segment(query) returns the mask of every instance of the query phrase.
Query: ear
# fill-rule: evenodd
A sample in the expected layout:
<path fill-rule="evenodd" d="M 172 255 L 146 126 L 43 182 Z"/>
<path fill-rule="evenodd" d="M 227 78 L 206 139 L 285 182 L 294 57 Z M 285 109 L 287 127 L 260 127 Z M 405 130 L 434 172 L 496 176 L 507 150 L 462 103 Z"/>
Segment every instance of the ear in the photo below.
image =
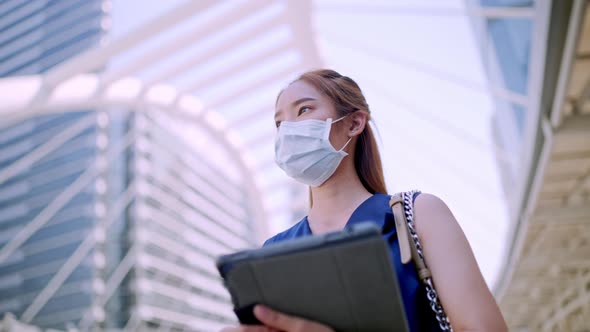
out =
<path fill-rule="evenodd" d="M 359 110 L 354 112 L 349 116 L 350 120 L 350 125 L 348 129 L 348 133 L 349 137 L 353 137 L 358 135 L 362 133 L 365 128 L 367 124 L 369 115 L 367 111 Z"/>

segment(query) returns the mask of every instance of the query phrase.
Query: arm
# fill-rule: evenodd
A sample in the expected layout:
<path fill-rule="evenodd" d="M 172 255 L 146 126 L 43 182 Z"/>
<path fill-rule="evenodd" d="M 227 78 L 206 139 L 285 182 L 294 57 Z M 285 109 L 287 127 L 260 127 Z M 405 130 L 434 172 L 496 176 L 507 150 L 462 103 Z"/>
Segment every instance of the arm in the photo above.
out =
<path fill-rule="evenodd" d="M 415 226 L 422 243 L 424 257 L 432 273 L 434 282 L 437 288 L 439 298 L 450 320 L 455 331 L 507 331 L 507 327 L 496 303 L 482 276 L 468 242 L 461 228 L 445 203 L 437 197 L 429 194 L 421 194 L 415 200 Z"/>

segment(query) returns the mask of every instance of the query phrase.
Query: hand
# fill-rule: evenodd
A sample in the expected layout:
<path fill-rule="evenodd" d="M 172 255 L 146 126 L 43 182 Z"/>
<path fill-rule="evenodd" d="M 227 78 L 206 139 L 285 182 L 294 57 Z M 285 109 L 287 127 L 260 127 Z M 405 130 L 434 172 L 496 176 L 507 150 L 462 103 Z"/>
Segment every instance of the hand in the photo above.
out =
<path fill-rule="evenodd" d="M 253 326 L 241 325 L 240 327 L 232 328 L 225 328 L 220 332 L 273 332 L 277 331 L 292 332 L 334 332 L 332 329 L 324 325 L 301 318 L 296 317 L 275 311 L 267 307 L 258 304 L 254 309 L 254 314 L 265 326 Z"/>

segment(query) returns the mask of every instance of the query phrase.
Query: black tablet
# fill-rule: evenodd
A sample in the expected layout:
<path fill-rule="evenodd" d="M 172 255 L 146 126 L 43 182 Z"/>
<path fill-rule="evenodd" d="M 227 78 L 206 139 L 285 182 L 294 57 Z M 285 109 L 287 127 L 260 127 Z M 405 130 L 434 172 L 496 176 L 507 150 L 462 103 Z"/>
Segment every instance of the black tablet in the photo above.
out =
<path fill-rule="evenodd" d="M 409 332 L 396 274 L 394 271 L 387 243 L 382 237 L 380 228 L 373 223 L 367 222 L 355 225 L 340 232 L 294 239 L 281 242 L 258 249 L 243 251 L 220 257 L 217 261 L 217 267 L 232 298 L 236 315 L 242 324 L 260 324 L 253 314 L 253 307 L 257 304 L 263 304 L 278 311 L 319 322 L 329 326 L 337 331 L 350 332 L 354 331 Z"/>

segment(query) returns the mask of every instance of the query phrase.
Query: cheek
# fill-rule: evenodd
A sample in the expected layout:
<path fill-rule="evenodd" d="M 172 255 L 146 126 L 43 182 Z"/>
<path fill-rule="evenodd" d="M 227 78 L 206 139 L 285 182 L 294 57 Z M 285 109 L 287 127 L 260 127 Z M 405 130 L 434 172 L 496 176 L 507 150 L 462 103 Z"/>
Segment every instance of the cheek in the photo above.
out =
<path fill-rule="evenodd" d="M 282 116 L 281 117 L 281 121 L 294 121 L 296 120 L 296 116 L 289 112 L 284 112 Z"/>
<path fill-rule="evenodd" d="M 346 142 L 349 138 L 345 129 L 344 126 L 338 126 L 334 125 L 331 130 L 330 135 L 330 141 L 333 147 L 337 150 L 339 150 Z"/>

